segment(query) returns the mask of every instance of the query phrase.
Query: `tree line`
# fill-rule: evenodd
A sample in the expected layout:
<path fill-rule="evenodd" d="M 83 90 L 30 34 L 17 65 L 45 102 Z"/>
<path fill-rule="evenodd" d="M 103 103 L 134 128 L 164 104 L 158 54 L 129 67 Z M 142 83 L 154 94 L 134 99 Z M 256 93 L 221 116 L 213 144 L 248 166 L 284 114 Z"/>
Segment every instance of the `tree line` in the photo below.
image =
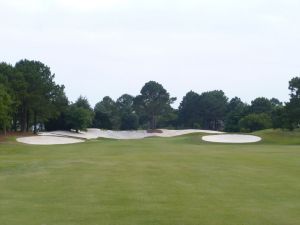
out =
<path fill-rule="evenodd" d="M 41 62 L 24 59 L 17 62 L 14 66 L 4 62 L 0 64 L 0 129 L 4 134 L 8 131 L 35 132 L 39 130 L 68 130 L 72 129 L 76 131 L 83 130 L 89 127 L 116 130 L 126 130 L 168 128 L 180 129 L 187 128 L 222 130 L 229 132 L 250 132 L 258 130 L 271 128 L 294 129 L 299 127 L 300 123 L 300 77 L 295 77 L 289 82 L 290 98 L 289 102 L 283 103 L 275 98 L 269 99 L 262 97 L 254 99 L 251 104 L 247 104 L 237 97 L 230 99 L 220 90 L 198 93 L 191 91 L 184 96 L 178 109 L 173 109 L 172 104 L 177 99 L 171 96 L 162 85 L 154 81 L 147 82 L 142 88 L 138 96 L 125 94 L 114 100 L 107 95 L 92 108 L 87 99 L 81 96 L 74 102 L 69 101 L 64 91 L 65 87 L 55 83 L 55 75 L 51 72 L 50 68 Z"/>

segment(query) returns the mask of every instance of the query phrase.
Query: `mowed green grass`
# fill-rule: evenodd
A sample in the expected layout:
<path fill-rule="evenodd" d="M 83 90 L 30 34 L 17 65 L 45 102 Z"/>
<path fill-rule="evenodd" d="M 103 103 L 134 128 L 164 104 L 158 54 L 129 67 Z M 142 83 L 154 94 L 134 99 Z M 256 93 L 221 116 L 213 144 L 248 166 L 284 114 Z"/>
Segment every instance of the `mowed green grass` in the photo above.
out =
<path fill-rule="evenodd" d="M 236 145 L 203 143 L 200 135 L 196 134 L 172 138 L 153 138 L 126 141 L 101 139 L 74 145 L 46 146 L 33 146 L 18 144 L 12 141 L 0 144 L 0 225 L 7 225 L 157 225 L 263 225 L 300 225 L 300 133 L 283 133 L 279 131 L 265 131 L 258 133 L 266 139 L 262 143 Z"/>

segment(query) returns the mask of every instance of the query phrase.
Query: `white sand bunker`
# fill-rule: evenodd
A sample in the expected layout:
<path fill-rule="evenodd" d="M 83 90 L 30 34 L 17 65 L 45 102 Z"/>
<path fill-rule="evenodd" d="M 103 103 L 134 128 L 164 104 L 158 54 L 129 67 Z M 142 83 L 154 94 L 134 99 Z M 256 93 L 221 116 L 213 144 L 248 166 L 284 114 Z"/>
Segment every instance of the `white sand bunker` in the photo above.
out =
<path fill-rule="evenodd" d="M 17 141 L 22 143 L 34 145 L 50 145 L 67 144 L 71 144 L 84 142 L 83 140 L 79 139 L 72 138 L 66 137 L 48 136 L 33 136 L 31 137 L 27 137 L 17 138 Z"/>
<path fill-rule="evenodd" d="M 258 142 L 262 140 L 261 138 L 253 135 L 249 135 L 233 134 L 223 134 L 221 135 L 214 135 L 204 136 L 203 135 L 202 140 L 209 142 L 224 143 L 253 143 Z"/>
<path fill-rule="evenodd" d="M 125 140 L 134 139 L 142 139 L 148 137 L 173 137 L 193 133 L 221 134 L 222 132 L 217 131 L 203 130 L 196 130 L 192 129 L 186 130 L 171 130 L 161 129 L 159 133 L 150 133 L 145 130 L 127 131 L 117 131 L 94 129 L 91 128 L 86 131 L 77 133 L 69 131 L 64 131 L 42 132 L 37 135 L 39 136 L 26 137 L 18 138 L 17 141 L 25 144 L 42 145 L 68 144 L 70 144 L 85 142 L 82 140 L 87 140 L 100 138 L 121 139 Z"/>
<path fill-rule="evenodd" d="M 88 129 L 86 130 L 88 131 L 83 132 L 83 131 L 78 133 L 67 131 L 63 131 L 43 132 L 38 135 L 53 136 L 58 136 L 78 138 L 87 139 L 105 138 L 116 139 L 142 139 L 148 137 L 172 137 L 193 133 L 198 133 L 215 134 L 219 134 L 223 133 L 218 131 L 204 130 L 191 129 L 183 130 L 174 130 L 160 129 L 161 133 L 149 133 L 145 130 L 125 131 L 120 131 L 104 130 L 92 128 Z"/>

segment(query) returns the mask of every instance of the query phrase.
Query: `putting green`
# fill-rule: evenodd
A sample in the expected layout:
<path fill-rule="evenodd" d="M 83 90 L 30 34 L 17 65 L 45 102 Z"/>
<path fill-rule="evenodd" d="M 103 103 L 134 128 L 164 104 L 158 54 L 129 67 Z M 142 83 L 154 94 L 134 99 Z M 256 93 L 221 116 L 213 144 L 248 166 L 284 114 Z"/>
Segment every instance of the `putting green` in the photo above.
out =
<path fill-rule="evenodd" d="M 0 145 L 0 225 L 7 225 L 103 225 L 151 225 L 155 224 L 170 225 L 194 225 L 198 224 L 213 225 L 244 224 L 249 225 L 273 224 L 278 225 L 298 225 L 300 220 L 300 178 L 300 132 L 264 131 L 254 134 L 264 138 L 262 142 L 251 144 L 219 144 L 203 142 L 200 133 L 172 138 L 148 138 L 140 140 L 120 140 L 100 139 L 72 145 L 42 146 L 26 145 L 17 143 L 12 139 Z"/>

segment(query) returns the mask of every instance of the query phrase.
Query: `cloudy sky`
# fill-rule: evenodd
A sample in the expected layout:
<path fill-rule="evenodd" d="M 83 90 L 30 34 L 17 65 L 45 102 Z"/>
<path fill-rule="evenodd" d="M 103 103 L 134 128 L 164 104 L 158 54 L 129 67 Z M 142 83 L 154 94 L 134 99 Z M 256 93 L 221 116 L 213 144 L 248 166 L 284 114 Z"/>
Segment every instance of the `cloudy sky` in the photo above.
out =
<path fill-rule="evenodd" d="M 48 65 L 55 74 L 57 83 L 65 84 L 68 97 L 73 101 L 80 95 L 86 96 L 93 105 L 107 95 L 115 99 L 125 92 L 136 96 L 144 83 L 150 80 L 159 81 L 174 96 L 178 97 L 177 106 L 187 91 L 192 90 L 198 92 L 220 89 L 224 90 L 228 97 L 240 96 L 246 103 L 259 96 L 276 97 L 283 101 L 288 100 L 288 82 L 293 76 L 300 76 L 300 0 L 149 0 L 145 1 L 141 0 L 0 0 L 0 60 L 13 64 L 23 58 L 38 60 Z"/>

